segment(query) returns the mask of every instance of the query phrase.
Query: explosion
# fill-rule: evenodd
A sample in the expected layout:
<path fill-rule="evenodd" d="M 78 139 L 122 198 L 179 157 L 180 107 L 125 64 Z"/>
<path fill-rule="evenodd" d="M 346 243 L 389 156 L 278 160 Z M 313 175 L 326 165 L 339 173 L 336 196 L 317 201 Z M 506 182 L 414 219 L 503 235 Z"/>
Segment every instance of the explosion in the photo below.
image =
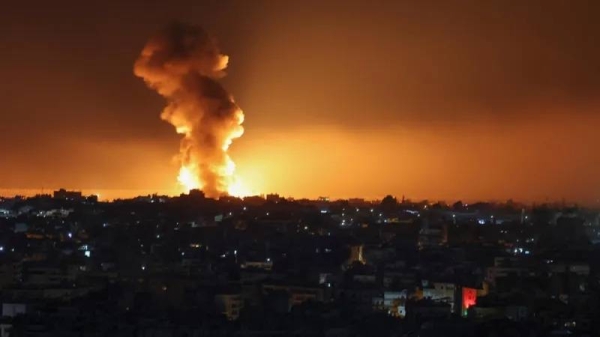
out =
<path fill-rule="evenodd" d="M 169 25 L 147 42 L 134 66 L 135 75 L 142 78 L 149 87 L 155 90 L 167 100 L 168 104 L 161 114 L 161 118 L 174 126 L 177 133 L 183 135 L 177 159 L 181 166 L 177 180 L 187 192 L 192 189 L 202 189 L 208 197 L 218 197 L 226 193 L 235 196 L 245 196 L 247 192 L 239 179 L 235 175 L 235 165 L 228 153 L 229 147 L 234 139 L 239 138 L 243 133 L 244 114 L 232 97 L 217 80 L 225 76 L 225 72 L 228 62 L 228 56 L 221 54 L 215 40 L 202 29 L 196 26 L 176 22 Z"/>

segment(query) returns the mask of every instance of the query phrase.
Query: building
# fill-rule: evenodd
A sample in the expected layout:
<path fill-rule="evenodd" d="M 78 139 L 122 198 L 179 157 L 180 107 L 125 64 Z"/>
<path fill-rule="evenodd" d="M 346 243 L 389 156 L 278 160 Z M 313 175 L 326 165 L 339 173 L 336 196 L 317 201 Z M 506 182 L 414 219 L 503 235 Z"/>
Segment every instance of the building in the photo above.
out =
<path fill-rule="evenodd" d="M 244 302 L 240 294 L 233 293 L 231 294 L 219 294 L 215 295 L 215 303 L 218 311 L 227 317 L 228 320 L 237 320 L 239 317 L 241 309 L 244 307 Z"/>
<path fill-rule="evenodd" d="M 373 297 L 373 309 L 376 311 L 382 311 L 394 317 L 402 318 L 406 316 L 406 310 L 407 290 L 401 291 L 385 291 L 382 297 Z"/>
<path fill-rule="evenodd" d="M 25 303 L 2 303 L 2 316 L 5 317 L 14 317 L 18 315 L 27 313 L 28 309 L 28 305 Z"/>
<path fill-rule="evenodd" d="M 289 306 L 290 308 L 300 304 L 306 301 L 325 302 L 328 298 L 326 290 L 323 286 L 297 285 L 274 283 L 264 283 L 262 287 L 263 294 L 267 295 L 276 292 L 285 292 L 289 294 Z"/>
<path fill-rule="evenodd" d="M 64 189 L 59 189 L 58 191 L 54 191 L 53 194 L 54 199 L 59 199 L 73 201 L 82 201 L 83 197 L 82 192 L 78 191 L 68 191 Z"/>
<path fill-rule="evenodd" d="M 451 312 L 455 313 L 459 313 L 465 317 L 467 314 L 467 310 L 472 306 L 476 304 L 477 298 L 477 289 L 460 285 L 459 284 L 442 282 L 435 282 L 430 285 L 428 283 L 424 284 L 423 293 L 423 298 L 431 300 L 435 302 L 450 304 Z"/>

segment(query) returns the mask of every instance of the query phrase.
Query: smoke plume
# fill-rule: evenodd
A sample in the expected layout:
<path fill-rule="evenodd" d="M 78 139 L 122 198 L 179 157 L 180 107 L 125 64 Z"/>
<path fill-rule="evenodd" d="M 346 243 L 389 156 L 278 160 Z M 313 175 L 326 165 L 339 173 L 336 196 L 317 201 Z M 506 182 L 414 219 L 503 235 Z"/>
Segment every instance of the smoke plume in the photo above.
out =
<path fill-rule="evenodd" d="M 173 125 L 178 133 L 183 135 L 180 146 L 180 152 L 177 158 L 181 164 L 178 180 L 186 189 L 201 188 L 207 196 L 216 197 L 228 192 L 233 183 L 235 166 L 227 152 L 232 140 L 241 136 L 244 130 L 241 125 L 244 119 L 244 114 L 232 97 L 217 80 L 223 77 L 228 63 L 228 56 L 221 54 L 215 40 L 200 27 L 176 22 L 171 24 L 148 41 L 134 65 L 134 75 L 143 78 L 147 85 L 167 99 L 168 104 L 161 114 L 161 118 Z"/>

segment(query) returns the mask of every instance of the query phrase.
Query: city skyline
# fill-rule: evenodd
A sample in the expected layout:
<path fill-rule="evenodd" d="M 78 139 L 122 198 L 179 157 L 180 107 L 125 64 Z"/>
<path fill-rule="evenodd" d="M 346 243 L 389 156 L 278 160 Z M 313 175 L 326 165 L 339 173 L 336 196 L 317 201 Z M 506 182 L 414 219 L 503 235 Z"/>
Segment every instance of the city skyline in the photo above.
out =
<path fill-rule="evenodd" d="M 227 198 L 233 197 L 242 200 L 246 198 L 252 199 L 258 197 L 264 199 L 273 196 L 291 201 L 307 200 L 311 201 L 326 200 L 333 202 L 361 201 L 367 203 L 378 203 L 388 196 L 394 197 L 400 204 L 403 200 L 409 203 L 426 203 L 430 205 L 439 204 L 451 205 L 455 203 L 464 203 L 469 204 L 488 203 L 500 205 L 510 203 L 518 204 L 528 207 L 536 207 L 542 205 L 548 205 L 570 207 L 589 207 L 596 210 L 600 205 L 600 200 L 585 202 L 563 198 L 552 199 L 547 197 L 539 200 L 528 200 L 511 198 L 503 199 L 484 198 L 474 199 L 456 197 L 448 198 L 439 198 L 423 197 L 394 193 L 370 196 L 366 195 L 331 196 L 326 194 L 303 196 L 295 196 L 283 194 L 273 191 L 241 196 L 229 196 L 225 194 L 221 196 Z M 51 196 L 55 191 L 64 190 L 79 193 L 85 196 L 97 197 L 100 202 L 112 202 L 120 200 L 131 200 L 156 196 L 165 196 L 171 198 L 188 195 L 194 191 L 175 193 L 170 190 L 109 190 L 87 189 L 76 189 L 61 187 L 55 188 L 23 189 L 0 189 L 0 198 L 10 199 L 18 197 L 31 198 L 46 196 Z M 214 197 L 215 201 L 221 198 Z"/>

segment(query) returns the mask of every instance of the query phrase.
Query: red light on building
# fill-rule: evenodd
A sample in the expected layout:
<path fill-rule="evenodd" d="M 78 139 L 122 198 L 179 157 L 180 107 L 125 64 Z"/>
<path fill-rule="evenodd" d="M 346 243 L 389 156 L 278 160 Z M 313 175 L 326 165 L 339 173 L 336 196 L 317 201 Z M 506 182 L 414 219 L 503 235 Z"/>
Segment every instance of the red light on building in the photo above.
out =
<path fill-rule="evenodd" d="M 462 290 L 462 306 L 463 312 L 469 308 L 469 307 L 474 305 L 476 304 L 477 296 L 477 291 L 476 289 L 463 287 Z"/>

